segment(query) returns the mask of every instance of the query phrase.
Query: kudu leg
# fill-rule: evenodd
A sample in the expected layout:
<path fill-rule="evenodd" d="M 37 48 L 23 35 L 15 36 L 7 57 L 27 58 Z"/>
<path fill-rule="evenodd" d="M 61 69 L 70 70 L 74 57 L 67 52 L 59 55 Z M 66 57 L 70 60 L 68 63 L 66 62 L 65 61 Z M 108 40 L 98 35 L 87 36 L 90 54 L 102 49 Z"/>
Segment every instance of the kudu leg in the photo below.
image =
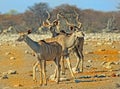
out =
<path fill-rule="evenodd" d="M 42 60 L 42 65 L 43 63 L 42 68 L 43 77 L 44 85 L 47 85 L 47 81 L 46 74 L 46 60 Z"/>
<path fill-rule="evenodd" d="M 73 69 L 74 73 L 79 73 L 80 72 L 79 69 L 80 60 L 80 56 L 77 50 L 73 52 L 75 53 L 74 54 L 77 60 L 75 67 Z"/>
<path fill-rule="evenodd" d="M 61 62 L 61 71 L 62 75 L 65 75 L 65 66 L 64 61 L 64 57 L 62 55 Z"/>
<path fill-rule="evenodd" d="M 76 55 L 77 61 L 77 62 L 74 68 L 73 67 L 73 71 L 77 73 L 82 72 L 83 72 L 83 55 L 82 51 L 76 50 L 74 53 L 75 57 Z M 79 66 L 80 64 L 80 68 L 79 70 Z"/>
<path fill-rule="evenodd" d="M 39 71 L 40 75 L 40 87 L 43 83 L 43 79 L 42 70 L 42 62 L 43 61 L 39 60 L 39 65 L 40 65 L 39 67 L 40 71 L 39 69 L 40 73 Z"/>
<path fill-rule="evenodd" d="M 83 52 L 81 51 L 79 51 L 80 59 L 81 57 L 80 64 L 80 72 L 83 72 L 83 67 L 84 59 Z M 78 65 L 79 65 L 79 64 L 78 63 Z"/>
<path fill-rule="evenodd" d="M 59 83 L 60 79 L 60 60 L 58 56 L 55 60 L 56 68 L 55 73 L 55 77 L 57 72 L 57 80 L 56 78 L 57 85 Z"/>
<path fill-rule="evenodd" d="M 39 67 L 39 62 L 38 60 L 35 64 L 34 62 L 33 69 L 33 81 L 37 82 L 35 81 L 37 81 L 36 78 L 36 69 L 38 65 Z M 39 70 L 40 72 L 40 69 Z"/>
<path fill-rule="evenodd" d="M 68 58 L 67 56 L 66 60 L 70 71 L 73 78 L 75 79 L 75 78 L 72 68 L 70 60 L 69 56 Z"/>

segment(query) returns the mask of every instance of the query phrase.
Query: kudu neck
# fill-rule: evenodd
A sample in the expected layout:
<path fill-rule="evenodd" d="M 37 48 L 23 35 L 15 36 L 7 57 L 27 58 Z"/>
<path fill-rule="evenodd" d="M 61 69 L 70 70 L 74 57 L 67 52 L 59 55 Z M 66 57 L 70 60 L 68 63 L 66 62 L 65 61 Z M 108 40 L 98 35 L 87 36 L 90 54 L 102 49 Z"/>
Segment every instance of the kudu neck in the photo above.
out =
<path fill-rule="evenodd" d="M 26 35 L 24 40 L 27 44 L 34 52 L 38 53 L 39 52 L 40 44 L 37 43 L 39 42 L 34 41 Z"/>
<path fill-rule="evenodd" d="M 73 47 L 76 43 L 77 39 L 76 35 L 74 34 L 76 33 L 72 33 L 71 35 L 66 37 L 66 46 L 69 48 Z"/>

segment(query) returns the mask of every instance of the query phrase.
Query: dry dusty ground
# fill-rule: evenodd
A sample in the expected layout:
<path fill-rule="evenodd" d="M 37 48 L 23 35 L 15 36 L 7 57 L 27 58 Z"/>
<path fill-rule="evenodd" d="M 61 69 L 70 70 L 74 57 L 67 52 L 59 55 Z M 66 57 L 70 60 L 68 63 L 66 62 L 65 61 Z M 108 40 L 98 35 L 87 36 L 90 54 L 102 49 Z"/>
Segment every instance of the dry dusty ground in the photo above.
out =
<path fill-rule="evenodd" d="M 80 81 L 79 83 L 75 83 L 73 79 L 71 79 L 71 76 L 69 71 L 67 68 L 67 64 L 66 67 L 66 75 L 65 75 L 61 77 L 66 77 L 70 79 L 70 81 L 63 81 L 59 83 L 61 84 L 56 84 L 56 83 L 52 81 L 48 81 L 48 85 L 46 86 L 39 86 L 39 77 L 37 73 L 37 77 L 38 82 L 34 82 L 32 79 L 32 68 L 33 64 L 36 60 L 37 59 L 33 56 L 25 53 L 26 50 L 31 51 L 31 49 L 24 43 L 2 43 L 0 46 L 0 89 L 120 89 L 120 42 L 113 42 L 113 45 L 105 44 L 95 46 L 96 44 L 95 40 L 94 42 L 90 41 L 91 42 L 87 42 L 84 46 L 84 72 L 82 73 L 75 74 L 75 75 Z M 47 62 L 47 75 L 48 79 L 49 77 L 54 71 L 54 66 L 53 62 Z M 76 60 L 74 56 L 71 57 L 72 66 L 74 66 L 76 62 Z M 10 70 L 14 70 L 17 72 L 15 73 L 16 74 L 4 74 L 9 71 Z M 112 65 L 108 66 L 107 67 L 107 63 L 109 63 Z M 6 75 L 6 78 L 1 78 L 4 76 Z M 104 63 L 107 62 L 106 64 Z"/>

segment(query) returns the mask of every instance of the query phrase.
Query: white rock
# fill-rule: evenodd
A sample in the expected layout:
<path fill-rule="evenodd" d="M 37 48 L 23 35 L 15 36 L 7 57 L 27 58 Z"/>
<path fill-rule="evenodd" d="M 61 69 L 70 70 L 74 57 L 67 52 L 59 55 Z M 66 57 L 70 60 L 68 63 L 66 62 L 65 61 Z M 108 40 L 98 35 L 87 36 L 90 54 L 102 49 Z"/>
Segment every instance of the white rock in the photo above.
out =
<path fill-rule="evenodd" d="M 87 52 L 89 51 L 86 51 L 85 54 L 93 54 L 93 52 L 91 51 Z"/>
<path fill-rule="evenodd" d="M 15 60 L 17 58 L 13 57 L 10 57 L 10 60 Z"/>
<path fill-rule="evenodd" d="M 0 79 L 8 79 L 8 78 L 7 74 L 4 74 L 4 76 L 3 74 L 1 78 L 0 76 Z"/>
<path fill-rule="evenodd" d="M 14 70 L 10 70 L 9 69 L 8 74 L 15 74 L 18 73 Z"/>
<path fill-rule="evenodd" d="M 115 46 L 112 46 L 112 48 L 115 48 Z"/>
<path fill-rule="evenodd" d="M 89 64 L 90 63 L 94 62 L 92 60 L 88 60 Z"/>
<path fill-rule="evenodd" d="M 2 46 L 1 42 L 0 45 L 1 46 Z"/>
<path fill-rule="evenodd" d="M 79 69 L 73 68 L 72 69 L 74 73 L 80 73 L 80 69 L 78 68 Z"/>
<path fill-rule="evenodd" d="M 10 52 L 6 52 L 5 55 L 10 55 L 11 53 Z"/>
<path fill-rule="evenodd" d="M 60 78 L 60 81 L 70 81 L 70 79 L 66 78 Z"/>
<path fill-rule="evenodd" d="M 118 72 L 117 71 L 116 76 L 120 77 L 120 72 Z"/>
<path fill-rule="evenodd" d="M 98 51 L 105 51 L 105 49 L 98 49 Z"/>
<path fill-rule="evenodd" d="M 21 84 L 18 84 L 14 85 L 14 87 L 22 87 L 22 85 Z"/>
<path fill-rule="evenodd" d="M 28 54 L 30 52 L 27 50 L 25 50 L 25 53 Z"/>

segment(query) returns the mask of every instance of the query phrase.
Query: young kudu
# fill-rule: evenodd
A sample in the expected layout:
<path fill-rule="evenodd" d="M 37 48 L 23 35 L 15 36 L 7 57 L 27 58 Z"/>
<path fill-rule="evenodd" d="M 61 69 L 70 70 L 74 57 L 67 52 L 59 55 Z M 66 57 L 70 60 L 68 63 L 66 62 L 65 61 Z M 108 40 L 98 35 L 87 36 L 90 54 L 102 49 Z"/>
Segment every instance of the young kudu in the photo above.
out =
<path fill-rule="evenodd" d="M 66 60 L 70 71 L 73 78 L 75 79 L 75 77 L 72 70 L 71 63 L 69 59 L 69 56 L 68 49 L 70 49 L 74 48 L 75 44 L 76 44 L 78 36 L 79 37 L 83 37 L 84 36 L 82 32 L 80 31 L 74 31 L 70 36 L 64 35 L 59 35 L 53 38 L 48 38 L 44 40 L 47 42 L 54 42 L 55 41 L 59 43 L 62 47 L 62 57 L 67 57 L 66 58 Z M 37 68 L 35 67 L 38 66 L 39 63 L 37 61 L 33 68 Z M 63 58 L 62 59 L 63 62 Z M 65 66 L 61 66 L 63 67 Z M 63 69 L 65 68 L 61 68 Z M 35 72 L 34 70 L 33 72 Z"/>
<path fill-rule="evenodd" d="M 42 85 L 44 81 L 44 85 L 47 85 L 46 74 L 46 61 L 54 61 L 56 65 L 57 74 L 57 78 L 56 82 L 59 83 L 60 75 L 60 67 L 59 69 L 60 65 L 60 61 L 62 52 L 62 47 L 59 43 L 54 41 L 55 42 L 46 42 L 42 40 L 41 39 L 39 43 L 35 41 L 33 41 L 29 36 L 28 38 L 28 34 L 31 32 L 29 30 L 28 33 L 20 33 L 20 37 L 16 40 L 19 41 L 23 41 L 35 52 L 40 65 L 39 67 L 40 71 L 40 85 Z M 36 76 L 34 75 L 35 73 L 33 72 L 33 76 Z M 35 77 L 34 78 L 35 80 Z"/>

